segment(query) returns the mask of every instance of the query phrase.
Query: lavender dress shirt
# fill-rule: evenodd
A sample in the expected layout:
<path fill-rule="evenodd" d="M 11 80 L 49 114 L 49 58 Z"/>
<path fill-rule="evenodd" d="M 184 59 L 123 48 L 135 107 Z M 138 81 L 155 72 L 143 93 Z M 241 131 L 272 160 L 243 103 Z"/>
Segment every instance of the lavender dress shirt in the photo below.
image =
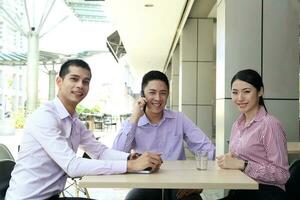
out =
<path fill-rule="evenodd" d="M 121 151 L 130 152 L 131 149 L 135 149 L 136 152 L 141 153 L 147 151 L 161 153 L 164 160 L 185 160 L 186 158 L 184 151 L 184 141 L 185 141 L 190 150 L 194 152 L 201 150 L 207 150 L 209 153 L 209 158 L 213 159 L 215 155 L 215 147 L 209 138 L 188 118 L 182 112 L 176 112 L 166 109 L 164 111 L 163 117 L 159 124 L 151 124 L 145 114 L 140 118 L 137 124 L 133 124 L 126 120 L 123 125 L 113 144 L 113 148 Z"/>
<path fill-rule="evenodd" d="M 128 153 L 120 152 L 115 150 L 109 149 L 104 145 L 98 142 L 90 131 L 86 129 L 82 122 L 78 119 L 76 113 L 72 118 L 59 99 L 57 98 L 47 103 L 34 112 L 27 122 L 24 132 L 16 165 L 12 173 L 12 177 L 5 198 L 7 200 L 17 200 L 22 199 L 39 200 L 46 199 L 61 192 L 64 188 L 67 177 L 78 177 L 86 175 L 111 174 L 118 173 L 124 173 L 127 169 L 127 159 Z M 76 153 L 79 147 L 88 153 L 94 159 L 86 159 L 81 157 L 77 157 Z"/>

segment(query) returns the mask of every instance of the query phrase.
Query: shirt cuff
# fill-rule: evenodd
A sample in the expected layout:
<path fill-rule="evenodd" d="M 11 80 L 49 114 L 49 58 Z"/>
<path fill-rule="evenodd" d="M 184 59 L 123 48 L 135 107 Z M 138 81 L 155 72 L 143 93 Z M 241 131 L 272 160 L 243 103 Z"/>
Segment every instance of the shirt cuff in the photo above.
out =
<path fill-rule="evenodd" d="M 244 173 L 251 177 L 254 175 L 252 175 L 253 171 L 251 169 L 251 164 L 248 160 L 247 165 L 243 171 Z"/>
<path fill-rule="evenodd" d="M 122 161 L 124 160 L 120 161 L 113 161 L 111 167 L 112 167 L 112 171 L 116 173 L 126 173 L 127 171 L 127 160 Z"/>
<path fill-rule="evenodd" d="M 112 149 L 106 149 L 103 153 L 101 157 L 104 160 L 124 160 L 126 161 L 129 154 L 125 152 Z"/>

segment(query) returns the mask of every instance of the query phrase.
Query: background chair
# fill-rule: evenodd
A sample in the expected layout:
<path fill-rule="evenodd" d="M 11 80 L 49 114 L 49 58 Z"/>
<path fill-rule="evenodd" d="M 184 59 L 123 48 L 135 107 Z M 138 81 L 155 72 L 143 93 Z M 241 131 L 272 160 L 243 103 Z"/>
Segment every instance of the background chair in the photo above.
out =
<path fill-rule="evenodd" d="M 292 199 L 299 200 L 300 198 L 300 188 L 299 190 L 300 182 L 300 160 L 296 160 L 291 164 L 289 169 L 290 175 L 290 177 L 285 186 L 286 186 L 287 199 L 290 200 L 294 200 Z"/>
<path fill-rule="evenodd" d="M 73 195 L 67 190 L 71 187 L 74 187 L 75 189 L 76 197 L 79 197 L 79 194 L 80 192 L 88 198 L 90 198 L 90 196 L 87 189 L 79 186 L 78 184 L 78 180 L 82 179 L 80 178 L 82 177 L 78 177 L 73 178 L 69 178 L 69 182 L 67 179 L 67 183 L 69 183 L 69 185 L 65 187 L 63 193 L 62 191 L 62 196 L 65 197 L 66 197 L 66 193 L 68 193 L 68 195 L 72 197 Z"/>
<path fill-rule="evenodd" d="M 8 159 L 11 160 L 15 161 L 14 160 L 14 159 L 11 153 L 7 147 L 3 144 L 0 143 L 0 160 Z"/>
<path fill-rule="evenodd" d="M 116 129 L 117 124 L 114 120 L 113 122 L 113 118 L 111 114 L 104 114 L 103 116 L 104 120 L 104 124 L 105 128 L 108 128 L 109 126 L 110 130 L 113 125 L 115 127 L 115 131 Z"/>
<path fill-rule="evenodd" d="M 0 160 L 0 169 L 1 173 L 0 180 L 0 200 L 4 200 L 5 195 L 8 187 L 9 186 L 9 182 L 11 177 L 11 172 L 13 171 L 15 164 L 16 163 L 12 160 L 6 159 L 4 160 Z"/>
<path fill-rule="evenodd" d="M 67 193 L 69 196 L 73 196 L 71 192 L 69 192 L 69 189 L 72 187 L 76 188 L 75 189 L 76 197 L 79 197 L 79 194 L 80 192 L 88 198 L 90 198 L 90 196 L 87 189 L 79 186 L 77 181 L 81 179 L 81 177 L 75 177 L 73 178 L 68 178 L 67 183 L 62 194 L 63 198 L 64 196 L 65 198 Z M 91 159 L 89 155 L 85 152 L 84 152 L 82 157 L 84 158 Z M 96 137 L 97 140 L 101 139 L 99 138 L 101 137 Z"/>
<path fill-rule="evenodd" d="M 0 144 L 0 170 L 1 174 L 0 179 L 0 200 L 4 200 L 5 195 L 8 187 L 9 186 L 9 182 L 11 177 L 11 173 L 14 168 L 15 164 L 14 158 L 9 150 L 4 144 Z"/>

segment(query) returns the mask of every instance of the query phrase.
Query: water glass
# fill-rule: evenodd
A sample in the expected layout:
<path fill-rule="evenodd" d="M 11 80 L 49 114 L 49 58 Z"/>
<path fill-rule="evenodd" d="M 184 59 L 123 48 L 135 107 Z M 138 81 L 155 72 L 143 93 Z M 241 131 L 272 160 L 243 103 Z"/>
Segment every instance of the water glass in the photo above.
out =
<path fill-rule="evenodd" d="M 196 167 L 199 170 L 207 170 L 208 160 L 208 152 L 206 151 L 200 151 L 195 153 Z"/>

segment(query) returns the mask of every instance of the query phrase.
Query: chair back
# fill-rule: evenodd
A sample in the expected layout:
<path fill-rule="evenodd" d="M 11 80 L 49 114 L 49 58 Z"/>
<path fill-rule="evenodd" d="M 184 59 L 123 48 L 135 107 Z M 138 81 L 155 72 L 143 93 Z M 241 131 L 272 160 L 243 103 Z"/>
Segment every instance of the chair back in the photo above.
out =
<path fill-rule="evenodd" d="M 14 162 L 14 159 L 11 153 L 7 147 L 3 144 L 0 143 L 0 160 L 5 159 L 13 160 Z"/>
<path fill-rule="evenodd" d="M 11 172 L 13 171 L 15 164 L 16 163 L 12 160 L 8 159 L 2 159 L 4 160 L 0 160 L 0 169 L 1 173 L 0 180 L 0 200 L 4 200 L 6 192 L 8 188 L 10 179 L 11 179 Z"/>
<path fill-rule="evenodd" d="M 299 190 L 300 182 L 300 160 L 297 160 L 291 164 L 289 169 L 290 175 L 290 177 L 285 186 L 286 186 L 287 199 L 292 200 L 292 199 L 299 200 L 300 198 L 300 188 Z"/>

